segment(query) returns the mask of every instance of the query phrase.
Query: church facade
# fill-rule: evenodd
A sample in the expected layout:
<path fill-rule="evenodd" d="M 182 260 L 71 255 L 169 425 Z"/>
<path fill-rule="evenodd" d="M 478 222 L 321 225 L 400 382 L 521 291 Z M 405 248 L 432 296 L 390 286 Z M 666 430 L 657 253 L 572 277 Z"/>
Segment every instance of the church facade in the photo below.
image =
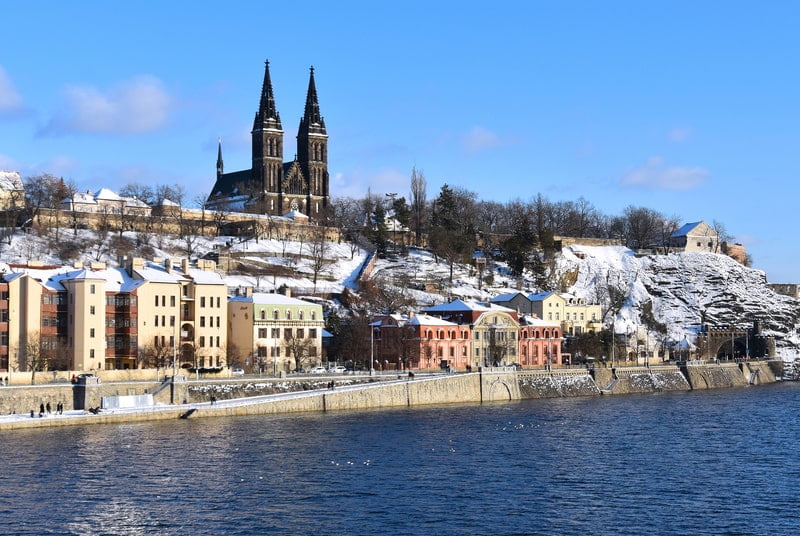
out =
<path fill-rule="evenodd" d="M 258 111 L 255 115 L 252 132 L 252 165 L 250 169 L 224 173 L 221 141 L 218 149 L 216 181 L 207 199 L 206 207 L 211 210 L 240 211 L 280 216 L 292 212 L 300 212 L 312 219 L 320 219 L 329 205 L 328 138 L 324 120 L 320 112 L 313 70 L 311 66 L 304 113 L 298 129 L 296 155 L 293 161 L 284 162 L 284 133 L 275 102 L 267 60 Z"/>

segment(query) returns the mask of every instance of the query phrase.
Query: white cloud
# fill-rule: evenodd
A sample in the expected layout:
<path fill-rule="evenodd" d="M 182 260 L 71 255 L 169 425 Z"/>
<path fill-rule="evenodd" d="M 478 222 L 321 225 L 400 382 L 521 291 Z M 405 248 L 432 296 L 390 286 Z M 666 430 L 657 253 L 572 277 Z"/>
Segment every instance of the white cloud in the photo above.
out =
<path fill-rule="evenodd" d="M 469 152 L 476 152 L 497 146 L 502 144 L 500 137 L 495 133 L 483 127 L 475 126 L 463 137 L 462 142 L 464 148 Z"/>
<path fill-rule="evenodd" d="M 15 88 L 11 80 L 2 66 L 0 66 L 0 117 L 10 117 L 15 116 L 24 112 L 24 107 L 23 100 Z"/>
<path fill-rule="evenodd" d="M 695 188 L 709 181 L 710 175 L 706 169 L 699 167 L 668 167 L 662 157 L 651 157 L 644 165 L 633 169 L 626 173 L 620 181 L 622 185 L 631 186 L 637 186 L 655 189 L 678 190 L 687 190 Z"/>
<path fill-rule="evenodd" d="M 64 101 L 62 106 L 42 131 L 47 134 L 58 134 L 70 132 L 135 134 L 155 131 L 165 126 L 169 116 L 172 99 L 165 90 L 160 80 L 151 76 L 142 76 L 122 84 L 105 92 L 90 86 L 69 86 L 64 91 Z"/>

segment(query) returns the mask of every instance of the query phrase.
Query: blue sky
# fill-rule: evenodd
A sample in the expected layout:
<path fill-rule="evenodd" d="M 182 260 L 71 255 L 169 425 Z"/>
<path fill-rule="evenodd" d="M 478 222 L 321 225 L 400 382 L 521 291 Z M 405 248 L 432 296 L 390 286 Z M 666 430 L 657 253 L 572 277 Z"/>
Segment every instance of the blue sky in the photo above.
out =
<path fill-rule="evenodd" d="M 69 178 L 85 189 L 116 188 L 129 181 L 184 184 L 190 200 L 207 193 L 214 181 L 217 139 L 222 138 L 226 172 L 250 167 L 249 132 L 258 103 L 265 59 L 269 59 L 276 102 L 286 132 L 285 159 L 291 158 L 308 82 L 308 68 L 313 64 L 321 107 L 329 133 L 329 164 L 332 196 L 395 192 L 408 196 L 411 167 L 423 170 L 431 199 L 444 183 L 465 187 L 487 200 L 529 199 L 540 193 L 554 201 L 585 197 L 604 213 L 619 214 L 626 205 L 646 206 L 687 221 L 718 220 L 746 247 L 771 282 L 800 282 L 800 252 L 796 235 L 800 141 L 799 87 L 800 5 L 792 2 L 745 3 L 741 2 L 415 2 L 139 2 L 87 2 L 18 2 L 4 6 L 0 55 L 0 169 L 17 169 L 24 175 L 48 172 Z"/>

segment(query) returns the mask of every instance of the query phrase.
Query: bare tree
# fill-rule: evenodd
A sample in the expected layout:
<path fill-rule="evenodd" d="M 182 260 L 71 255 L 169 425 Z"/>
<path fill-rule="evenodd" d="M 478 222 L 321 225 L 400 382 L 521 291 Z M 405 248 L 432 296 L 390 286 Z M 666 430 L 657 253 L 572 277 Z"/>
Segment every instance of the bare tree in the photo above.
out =
<path fill-rule="evenodd" d="M 310 357 L 310 351 L 313 346 L 313 341 L 305 336 L 298 336 L 289 328 L 285 328 L 287 335 L 283 342 L 287 349 L 287 352 L 290 357 L 294 358 L 295 364 L 295 370 L 299 370 L 306 365 Z"/>
<path fill-rule="evenodd" d="M 311 260 L 310 266 L 313 276 L 314 293 L 316 293 L 318 278 L 328 267 L 332 262 L 327 256 L 329 248 L 325 235 L 324 228 L 318 227 L 313 232 L 310 240 L 308 244 L 309 256 Z"/>
<path fill-rule="evenodd" d="M 426 195 L 427 183 L 422 170 L 418 170 L 412 167 L 411 184 L 411 207 L 413 224 L 413 228 L 415 236 L 415 244 L 419 246 L 421 243 L 421 239 L 425 228 L 424 223 L 424 218 L 427 207 L 427 202 Z"/>

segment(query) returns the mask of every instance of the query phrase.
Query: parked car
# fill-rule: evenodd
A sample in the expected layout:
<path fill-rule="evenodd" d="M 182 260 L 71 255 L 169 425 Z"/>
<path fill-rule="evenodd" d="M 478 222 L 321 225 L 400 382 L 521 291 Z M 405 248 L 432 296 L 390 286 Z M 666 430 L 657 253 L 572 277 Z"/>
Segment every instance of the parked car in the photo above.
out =
<path fill-rule="evenodd" d="M 238 375 L 236 376 L 244 375 L 244 370 L 240 368 L 234 368 L 232 371 L 232 375 Z"/>
<path fill-rule="evenodd" d="M 329 369 L 328 372 L 333 373 L 345 373 L 347 369 L 343 366 L 334 366 Z"/>
<path fill-rule="evenodd" d="M 328 371 L 322 366 L 316 366 L 312 368 L 311 368 L 309 372 L 313 374 L 324 374 Z"/>

